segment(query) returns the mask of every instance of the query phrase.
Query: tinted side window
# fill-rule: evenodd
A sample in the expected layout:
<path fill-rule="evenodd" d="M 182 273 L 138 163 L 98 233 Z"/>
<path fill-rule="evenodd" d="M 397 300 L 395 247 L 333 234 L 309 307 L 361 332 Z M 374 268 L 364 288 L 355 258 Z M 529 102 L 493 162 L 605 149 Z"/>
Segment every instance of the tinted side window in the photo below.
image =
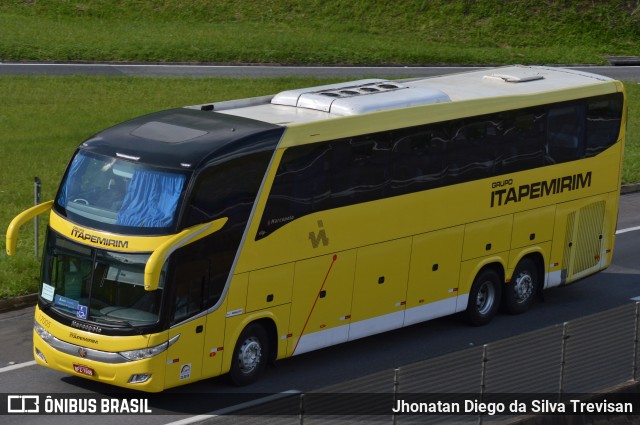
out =
<path fill-rule="evenodd" d="M 522 111 L 502 113 L 502 135 L 496 142 L 495 151 L 496 156 L 495 163 L 495 175 L 505 174 L 527 169 L 540 167 L 545 165 L 545 127 L 546 113 L 541 109 L 531 109 Z"/>
<path fill-rule="evenodd" d="M 224 217 L 228 217 L 232 225 L 245 221 L 252 207 L 272 154 L 265 152 L 248 155 L 211 166 L 196 176 L 196 182 L 186 212 L 186 227 Z"/>
<path fill-rule="evenodd" d="M 583 136 L 584 128 L 583 109 L 581 105 L 569 105 L 565 106 L 551 108 L 548 112 L 547 119 L 547 131 L 548 153 L 554 163 L 560 163 L 579 159 L 583 154 Z"/>
<path fill-rule="evenodd" d="M 175 259 L 176 266 L 171 275 L 171 285 L 174 292 L 173 315 L 171 322 L 172 324 L 177 323 L 203 311 L 208 305 L 207 295 L 209 279 L 209 261 L 202 259 L 195 259 L 185 257 L 184 252 L 178 254 Z M 188 248 L 185 252 L 193 251 Z"/>
<path fill-rule="evenodd" d="M 273 186 L 270 193 L 266 209 L 260 225 L 259 237 L 265 236 L 293 219 L 312 213 L 313 211 L 331 208 L 330 202 L 332 174 L 330 168 L 332 149 L 330 144 L 320 144 L 306 145 L 289 149 L 284 153 L 278 168 Z"/>
<path fill-rule="evenodd" d="M 487 116 L 486 118 L 453 121 L 451 129 L 452 138 L 447 144 L 448 171 L 446 180 L 447 184 L 454 184 L 489 177 L 493 174 L 495 156 L 493 151 L 493 147 L 501 132 L 499 119 L 492 120 Z"/>
<path fill-rule="evenodd" d="M 332 174 L 332 206 L 337 207 L 364 202 L 385 197 L 389 180 L 389 173 L 390 147 L 389 138 L 387 132 L 371 135 L 358 137 L 347 140 L 338 140 L 331 143 L 333 153 Z"/>
<path fill-rule="evenodd" d="M 588 157 L 594 156 L 611 146 L 616 142 L 620 132 L 623 98 L 622 93 L 615 96 L 610 96 L 594 99 L 587 104 L 586 117 L 586 149 L 585 156 Z"/>
<path fill-rule="evenodd" d="M 224 229 L 211 236 L 200 240 L 176 250 L 170 257 L 168 275 L 168 285 L 170 297 L 169 307 L 171 313 L 171 324 L 177 323 L 201 312 L 215 305 L 221 297 L 235 254 L 232 243 L 230 243 L 229 232 L 223 233 Z"/>
<path fill-rule="evenodd" d="M 392 196 L 415 192 L 441 186 L 447 171 L 445 160 L 444 147 L 446 137 L 437 126 L 423 129 L 398 131 L 394 134 L 391 160 L 390 187 L 390 195 Z"/>
<path fill-rule="evenodd" d="M 546 166 L 592 156 L 615 143 L 619 132 L 623 99 L 621 93 L 576 101 L 516 110 L 378 133 L 290 148 L 284 153 L 265 209 L 256 240 L 264 237 L 294 219 L 319 211 L 354 204 Z"/>

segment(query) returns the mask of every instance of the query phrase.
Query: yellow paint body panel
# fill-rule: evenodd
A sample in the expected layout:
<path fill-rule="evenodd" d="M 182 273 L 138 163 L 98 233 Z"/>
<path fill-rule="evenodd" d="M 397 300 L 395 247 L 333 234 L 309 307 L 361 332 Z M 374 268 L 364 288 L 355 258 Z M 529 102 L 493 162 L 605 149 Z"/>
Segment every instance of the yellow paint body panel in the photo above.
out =
<path fill-rule="evenodd" d="M 514 214 L 512 235 L 510 248 L 519 248 L 552 240 L 553 236 L 553 226 L 555 218 L 556 205 L 549 206 Z"/>
<path fill-rule="evenodd" d="M 356 259 L 356 250 L 351 250 L 298 261 L 295 265 L 295 272 L 289 329 L 290 336 L 286 355 L 291 355 L 295 352 L 310 351 L 299 345 L 301 335 L 314 334 L 341 327 L 347 327 L 351 321 L 353 286 L 353 281 Z M 323 346 L 346 342 L 348 338 L 348 328 L 343 331 L 325 333 L 318 345 Z"/>
<path fill-rule="evenodd" d="M 249 279 L 249 273 L 245 273 L 241 274 L 237 274 L 233 276 L 226 296 L 227 304 L 226 308 L 229 315 L 238 315 L 244 313 L 246 310 Z"/>
<path fill-rule="evenodd" d="M 256 270 L 249 274 L 249 281 L 246 310 L 248 312 L 259 310 L 291 302 L 291 294 L 293 282 L 294 268 L 293 264 L 287 264 L 264 269 Z"/>
<path fill-rule="evenodd" d="M 478 258 L 507 250 L 510 246 L 511 234 L 513 219 L 512 215 L 507 215 L 468 224 L 465 228 L 465 241 L 462 256 L 463 261 L 475 258 Z"/>
<path fill-rule="evenodd" d="M 226 319 L 227 305 L 226 297 L 215 310 L 207 315 L 206 320 L 204 340 L 204 346 L 202 370 L 202 377 L 207 378 L 217 376 L 221 374 L 222 365 L 225 348 L 224 344 L 225 340 Z"/>
<path fill-rule="evenodd" d="M 354 322 L 404 310 L 406 302 L 406 297 L 409 268 L 409 262 L 411 254 L 411 238 L 404 238 L 382 243 L 363 247 L 358 249 L 354 284 L 352 318 Z"/>
<path fill-rule="evenodd" d="M 413 245 L 411 255 L 411 263 L 407 296 L 407 308 L 415 307 L 453 297 L 457 297 L 461 255 L 464 237 L 464 225 L 419 235 L 413 237 Z"/>
<path fill-rule="evenodd" d="M 202 375 L 204 352 L 204 331 L 207 321 L 206 316 L 201 316 L 169 329 L 169 338 L 180 335 L 179 339 L 166 351 L 166 357 L 165 388 L 169 388 L 195 381 L 201 379 Z"/>

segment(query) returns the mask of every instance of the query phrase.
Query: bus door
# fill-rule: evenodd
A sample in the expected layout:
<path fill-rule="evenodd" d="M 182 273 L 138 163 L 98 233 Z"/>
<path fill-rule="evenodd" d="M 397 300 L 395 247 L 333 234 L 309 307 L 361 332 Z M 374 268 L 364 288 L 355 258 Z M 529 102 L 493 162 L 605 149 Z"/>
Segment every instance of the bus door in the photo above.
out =
<path fill-rule="evenodd" d="M 170 277 L 170 294 L 173 294 L 169 307 L 172 326 L 169 330 L 169 339 L 179 335 L 178 340 L 167 350 L 167 361 L 165 379 L 165 389 L 199 379 L 202 374 L 205 328 L 207 319 L 206 315 L 202 314 L 206 307 L 207 293 L 210 265 L 208 260 L 201 259 L 190 261 L 174 261 L 176 265 Z"/>

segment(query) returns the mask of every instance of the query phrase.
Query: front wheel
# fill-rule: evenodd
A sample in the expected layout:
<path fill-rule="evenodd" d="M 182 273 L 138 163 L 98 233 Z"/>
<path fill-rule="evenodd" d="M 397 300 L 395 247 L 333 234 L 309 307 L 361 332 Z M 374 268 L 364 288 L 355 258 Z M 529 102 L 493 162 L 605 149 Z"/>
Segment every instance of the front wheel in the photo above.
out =
<path fill-rule="evenodd" d="M 511 314 L 520 314 L 526 312 L 532 305 L 535 300 L 535 297 L 539 288 L 539 281 L 537 269 L 535 262 L 528 258 L 524 258 L 517 265 L 512 276 L 510 283 L 505 286 L 505 290 L 503 302 L 505 310 Z"/>
<path fill-rule="evenodd" d="M 501 279 L 499 274 L 493 269 L 484 269 L 476 276 L 469 295 L 468 305 L 465 313 L 469 323 L 474 326 L 481 326 L 490 322 L 496 314 L 498 308 L 501 292 Z"/>
<path fill-rule="evenodd" d="M 265 369 L 269 351 L 267 334 L 262 326 L 256 323 L 252 323 L 243 330 L 236 344 L 233 354 L 231 368 L 229 374 L 232 383 L 238 386 L 244 386 L 255 382 Z"/>

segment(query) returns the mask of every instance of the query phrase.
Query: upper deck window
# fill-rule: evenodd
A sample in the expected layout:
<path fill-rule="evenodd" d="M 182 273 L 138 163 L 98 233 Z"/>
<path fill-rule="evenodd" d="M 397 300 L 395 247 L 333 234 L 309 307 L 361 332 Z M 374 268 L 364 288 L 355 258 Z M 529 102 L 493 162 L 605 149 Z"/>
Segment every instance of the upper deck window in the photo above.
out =
<path fill-rule="evenodd" d="M 56 202 L 56 207 L 69 218 L 80 224 L 111 231 L 148 234 L 174 228 L 179 204 L 187 178 L 186 174 L 167 169 L 161 169 L 121 159 L 100 156 L 79 151 L 73 159 L 62 184 Z"/>

